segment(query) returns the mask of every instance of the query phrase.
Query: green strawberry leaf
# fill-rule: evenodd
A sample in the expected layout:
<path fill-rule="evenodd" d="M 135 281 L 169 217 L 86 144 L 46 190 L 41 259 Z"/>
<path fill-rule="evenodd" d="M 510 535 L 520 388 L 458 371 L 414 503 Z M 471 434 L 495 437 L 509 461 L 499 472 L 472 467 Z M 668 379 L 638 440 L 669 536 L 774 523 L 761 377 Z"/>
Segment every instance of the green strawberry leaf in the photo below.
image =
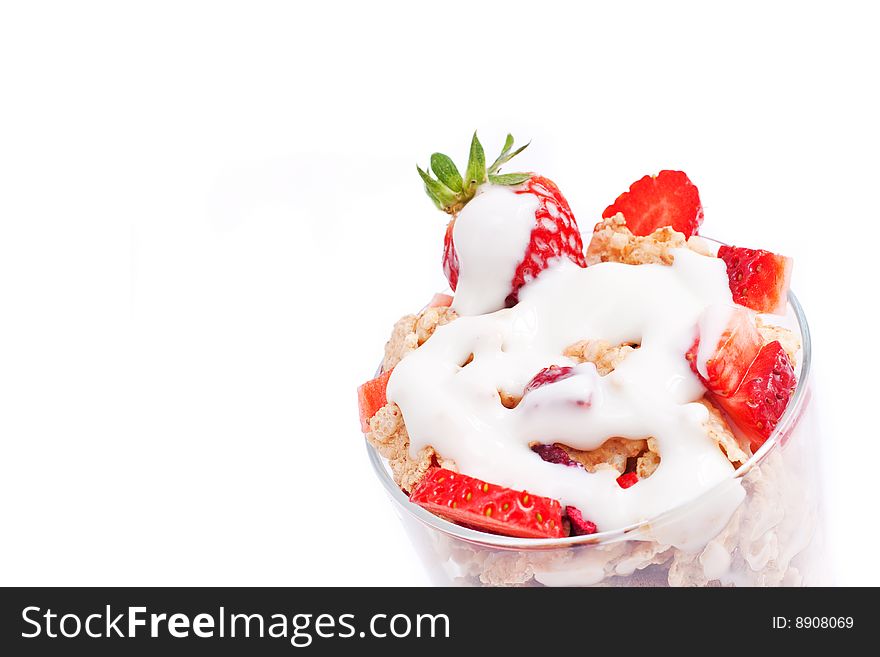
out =
<path fill-rule="evenodd" d="M 477 186 L 483 183 L 487 180 L 487 175 L 484 150 L 477 137 L 476 131 L 473 136 L 470 151 L 469 159 L 466 171 L 466 178 L 464 188 L 466 195 L 472 197 Z"/>
<path fill-rule="evenodd" d="M 500 168 L 530 145 L 530 142 L 512 152 L 508 151 L 512 145 L 512 136 L 508 134 L 508 138 L 505 144 L 505 148 L 499 156 L 488 169 L 488 173 L 492 174 L 497 173 Z"/>
<path fill-rule="evenodd" d="M 451 159 L 446 155 L 439 153 L 434 153 L 431 157 L 431 168 L 439 181 L 454 192 L 461 192 L 463 189 L 463 180 L 457 168 Z"/>
<path fill-rule="evenodd" d="M 510 149 L 513 145 L 514 141 L 512 134 L 508 133 L 501 154 L 502 156 L 508 153 Z"/>
<path fill-rule="evenodd" d="M 489 181 L 494 184 L 508 186 L 513 186 L 521 184 L 530 179 L 532 174 L 528 173 L 509 173 L 507 174 L 490 174 L 488 177 Z"/>
<path fill-rule="evenodd" d="M 424 183 L 426 192 L 431 199 L 438 208 L 444 211 L 457 202 L 457 195 L 437 180 L 433 179 L 429 174 L 417 166 L 417 170 Z"/>

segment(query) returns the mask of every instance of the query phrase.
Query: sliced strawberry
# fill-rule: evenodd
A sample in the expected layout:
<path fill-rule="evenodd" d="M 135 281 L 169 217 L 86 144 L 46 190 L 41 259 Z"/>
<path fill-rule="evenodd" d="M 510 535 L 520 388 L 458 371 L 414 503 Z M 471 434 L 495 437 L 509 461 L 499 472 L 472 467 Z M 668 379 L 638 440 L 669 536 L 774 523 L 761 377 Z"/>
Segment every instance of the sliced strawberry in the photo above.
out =
<path fill-rule="evenodd" d="M 584 519 L 581 511 L 575 507 L 568 505 L 565 509 L 565 514 L 570 523 L 570 531 L 572 536 L 589 535 L 597 532 L 597 527 L 594 522 Z"/>
<path fill-rule="evenodd" d="M 741 384 L 734 394 L 727 398 L 716 395 L 713 399 L 727 414 L 741 431 L 750 439 L 753 452 L 758 449 L 772 433 L 784 412 L 797 384 L 793 365 L 778 340 L 764 346 L 747 371 Z"/>
<path fill-rule="evenodd" d="M 433 297 L 428 305 L 429 308 L 442 307 L 450 307 L 453 301 L 453 297 L 449 295 L 441 293 L 436 293 Z"/>
<path fill-rule="evenodd" d="M 561 505 L 558 501 L 495 485 L 445 469 L 437 468 L 429 471 L 411 493 L 410 500 L 431 512 L 452 521 L 483 531 L 509 536 L 527 538 L 555 538 L 564 536 Z"/>
<path fill-rule="evenodd" d="M 552 365 L 539 371 L 524 388 L 524 395 L 539 388 L 556 382 L 574 376 L 573 367 L 569 366 L 560 366 Z"/>
<path fill-rule="evenodd" d="M 719 248 L 717 256 L 726 262 L 730 288 L 735 302 L 759 312 L 785 314 L 792 263 L 790 258 L 762 250 L 725 246 Z"/>
<path fill-rule="evenodd" d="M 709 391 L 722 396 L 729 396 L 738 388 L 750 366 L 761 349 L 763 342 L 751 312 L 743 308 L 734 308 L 729 320 L 716 345 L 710 351 L 705 363 L 706 377 L 698 369 L 698 354 L 700 350 L 700 337 L 698 337 L 686 355 L 692 369 L 700 378 Z"/>
<path fill-rule="evenodd" d="M 386 394 L 387 383 L 393 369 L 383 373 L 378 377 L 359 386 L 357 391 L 358 395 L 358 403 L 362 430 L 365 434 L 369 429 L 369 420 L 387 403 Z"/>
<path fill-rule="evenodd" d="M 635 235 L 645 236 L 662 227 L 669 226 L 688 237 L 697 233 L 703 219 L 703 210 L 697 187 L 693 185 L 684 172 L 679 171 L 663 170 L 655 176 L 645 176 L 631 185 L 628 192 L 624 192 L 603 213 L 602 218 L 612 217 L 619 212 L 623 214 L 628 228 Z"/>
<path fill-rule="evenodd" d="M 638 475 L 634 472 L 629 472 L 621 475 L 617 478 L 617 482 L 620 487 L 626 489 L 636 484 L 639 480 Z"/>

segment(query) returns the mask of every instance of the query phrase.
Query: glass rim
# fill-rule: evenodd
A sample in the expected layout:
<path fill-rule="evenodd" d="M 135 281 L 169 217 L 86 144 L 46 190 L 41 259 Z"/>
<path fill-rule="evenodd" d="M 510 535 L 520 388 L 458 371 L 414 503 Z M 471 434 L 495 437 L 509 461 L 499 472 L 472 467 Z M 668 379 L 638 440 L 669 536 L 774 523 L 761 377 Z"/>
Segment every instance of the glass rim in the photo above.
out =
<path fill-rule="evenodd" d="M 740 480 L 779 446 L 783 439 L 794 427 L 806 402 L 811 366 L 811 337 L 808 323 L 802 307 L 795 294 L 789 289 L 787 299 L 797 321 L 801 339 L 801 364 L 796 389 L 784 413 L 773 432 L 759 449 L 742 465 L 715 485 L 697 496 L 650 517 L 624 527 L 588 535 L 538 539 L 510 537 L 483 532 L 458 525 L 442 518 L 409 501 L 408 497 L 394 481 L 384 460 L 375 448 L 364 439 L 370 461 L 377 476 L 392 499 L 403 511 L 430 528 L 452 537 L 471 543 L 498 549 L 523 550 L 552 549 L 573 546 L 616 542 L 652 525 L 658 525 L 669 519 L 686 512 L 691 505 L 714 494 L 732 481 Z"/>

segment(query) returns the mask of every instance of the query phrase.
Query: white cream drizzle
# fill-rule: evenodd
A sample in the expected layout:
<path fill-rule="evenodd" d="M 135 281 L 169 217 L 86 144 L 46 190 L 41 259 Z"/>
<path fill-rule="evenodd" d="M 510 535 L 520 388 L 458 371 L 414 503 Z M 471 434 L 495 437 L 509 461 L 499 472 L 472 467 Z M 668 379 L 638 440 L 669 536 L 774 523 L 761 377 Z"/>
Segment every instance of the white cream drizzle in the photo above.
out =
<path fill-rule="evenodd" d="M 409 433 L 413 455 L 427 444 L 456 462 L 462 473 L 511 488 L 524 489 L 574 505 L 603 530 L 615 529 L 649 518 L 696 497 L 731 475 L 733 467 L 703 429 L 707 409 L 695 402 L 706 392 L 683 356 L 695 338 L 695 328 L 707 307 L 732 303 L 723 261 L 677 248 L 673 266 L 605 263 L 582 269 L 563 259 L 522 290 L 518 306 L 484 315 L 466 316 L 439 328 L 427 342 L 400 362 L 389 380 L 387 397 L 400 406 Z M 578 449 L 594 449 L 613 436 L 636 439 L 654 437 L 658 443 L 662 461 L 655 474 L 626 490 L 619 487 L 613 470 L 592 472 L 545 462 L 528 447 L 531 442 L 562 442 Z M 591 364 L 578 365 L 575 376 L 531 392 L 514 410 L 502 406 L 498 390 L 519 394 L 536 372 L 550 365 L 574 365 L 562 352 L 567 346 L 581 339 L 604 339 L 614 344 L 629 342 L 641 344 L 610 374 L 601 378 Z M 589 405 L 573 403 L 589 397 Z M 474 360 L 463 367 L 471 353 Z"/>
<path fill-rule="evenodd" d="M 699 320 L 698 327 L 699 343 L 697 348 L 696 363 L 698 371 L 704 378 L 708 378 L 707 362 L 714 355 L 725 332 L 735 309 L 733 305 L 713 304 L 706 308 Z"/>
<path fill-rule="evenodd" d="M 489 184 L 481 186 L 476 196 L 466 204 L 457 217 L 453 230 L 453 238 L 459 263 L 459 277 L 452 307 L 461 315 L 480 315 L 504 308 L 506 299 L 512 290 L 512 281 L 518 265 L 524 259 L 536 219 L 535 215 L 539 204 L 537 197 L 531 194 L 517 194 L 509 187 Z"/>

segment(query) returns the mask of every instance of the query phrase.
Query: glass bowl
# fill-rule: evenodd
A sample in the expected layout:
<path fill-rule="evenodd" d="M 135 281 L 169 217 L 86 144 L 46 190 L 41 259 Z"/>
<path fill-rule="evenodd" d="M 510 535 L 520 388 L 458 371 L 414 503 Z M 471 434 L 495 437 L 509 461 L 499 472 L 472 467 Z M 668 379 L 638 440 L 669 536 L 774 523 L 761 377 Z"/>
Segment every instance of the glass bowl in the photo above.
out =
<path fill-rule="evenodd" d="M 451 523 L 409 502 L 407 495 L 395 483 L 386 462 L 369 443 L 367 449 L 374 471 L 387 492 L 433 582 L 438 585 L 519 586 L 791 586 L 828 584 L 830 580 L 820 527 L 819 443 L 811 417 L 810 390 L 811 346 L 808 322 L 794 293 L 789 293 L 788 323 L 801 334 L 801 348 L 797 387 L 777 428 L 760 449 L 730 477 L 697 498 L 654 517 L 624 528 L 585 536 L 550 539 L 522 539 L 481 532 Z"/>

